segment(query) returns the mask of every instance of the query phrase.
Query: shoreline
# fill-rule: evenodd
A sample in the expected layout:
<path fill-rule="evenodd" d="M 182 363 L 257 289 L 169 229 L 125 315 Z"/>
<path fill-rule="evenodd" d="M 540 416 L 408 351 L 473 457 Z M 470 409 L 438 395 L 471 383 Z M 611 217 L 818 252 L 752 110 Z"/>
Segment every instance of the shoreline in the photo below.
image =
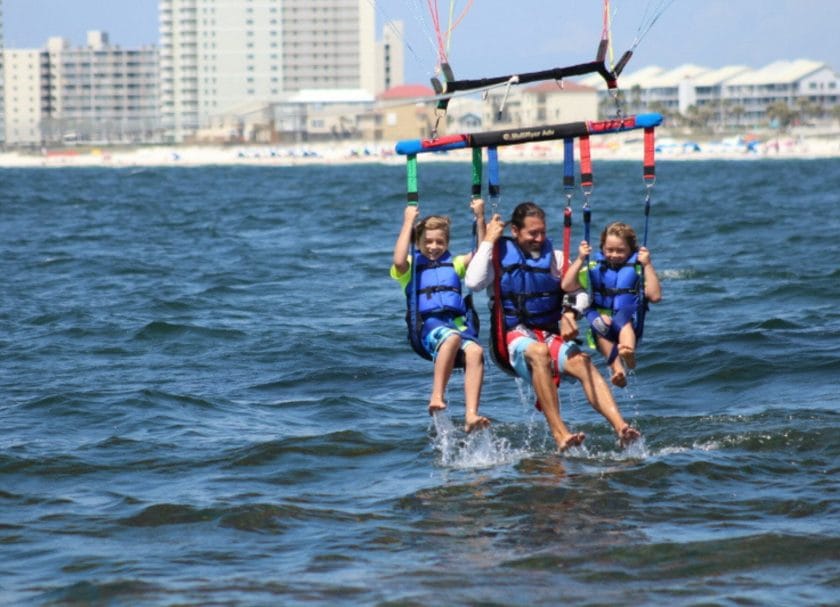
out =
<path fill-rule="evenodd" d="M 393 143 L 366 144 L 345 142 L 290 145 L 255 144 L 235 146 L 206 145 L 148 146 L 132 148 L 65 148 L 32 152 L 0 152 L 0 168 L 99 167 L 122 168 L 225 165 L 261 166 L 339 165 L 364 163 L 402 164 L 405 158 L 395 153 Z M 695 140 L 662 136 L 657 139 L 656 160 L 728 160 L 840 158 L 840 135 L 824 138 L 787 136 L 768 139 L 760 142 L 733 137 L 716 141 L 699 142 Z M 563 141 L 547 141 L 506 146 L 500 150 L 500 158 L 507 162 L 557 162 L 563 159 Z M 637 137 L 605 137 L 593 141 L 591 146 L 593 158 L 600 160 L 637 160 L 643 157 L 642 141 Z M 422 155 L 424 161 L 470 162 L 470 148 Z"/>

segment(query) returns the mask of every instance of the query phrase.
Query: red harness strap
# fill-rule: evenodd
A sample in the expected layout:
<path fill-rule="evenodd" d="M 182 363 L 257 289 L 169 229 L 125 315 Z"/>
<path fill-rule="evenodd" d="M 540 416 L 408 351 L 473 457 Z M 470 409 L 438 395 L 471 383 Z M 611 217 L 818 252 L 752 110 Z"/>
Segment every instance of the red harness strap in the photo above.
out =
<path fill-rule="evenodd" d="M 644 156 L 643 177 L 646 183 L 651 185 L 655 180 L 655 163 L 654 158 L 655 144 L 654 127 L 646 127 L 644 130 Z"/>
<path fill-rule="evenodd" d="M 508 374 L 516 375 L 510 362 L 504 314 L 504 307 L 501 295 L 501 278 L 502 272 L 501 263 L 503 240 L 496 241 L 492 255 L 494 273 L 493 288 L 493 304 L 491 310 L 491 355 L 498 366 Z"/>
<path fill-rule="evenodd" d="M 584 191 L 591 190 L 593 183 L 593 177 L 591 160 L 590 141 L 589 135 L 584 135 L 579 138 L 579 147 L 581 182 L 581 186 Z"/>

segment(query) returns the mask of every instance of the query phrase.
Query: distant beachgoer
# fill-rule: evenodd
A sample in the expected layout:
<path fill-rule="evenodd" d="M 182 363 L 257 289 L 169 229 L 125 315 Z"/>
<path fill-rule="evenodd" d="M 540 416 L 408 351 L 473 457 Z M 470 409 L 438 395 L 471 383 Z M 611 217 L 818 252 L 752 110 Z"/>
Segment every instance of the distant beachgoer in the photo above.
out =
<path fill-rule="evenodd" d="M 422 347 L 434 362 L 433 384 L 428 409 L 431 415 L 446 408 L 445 392 L 457 359 L 461 356 L 464 368 L 465 416 L 465 428 L 466 432 L 489 426 L 490 421 L 478 413 L 480 398 L 484 375 L 484 352 L 478 341 L 477 331 L 468 321 L 468 310 L 461 291 L 461 281 L 473 257 L 473 253 L 454 256 L 449 252 L 450 232 L 450 218 L 437 215 L 427 217 L 415 225 L 419 214 L 417 206 L 410 205 L 405 207 L 402 227 L 395 244 L 390 276 L 399 282 L 408 297 L 413 291 L 416 300 L 408 305 L 413 305 L 422 319 L 421 339 Z M 477 199 L 470 203 L 475 217 L 479 239 L 483 238 L 485 226 L 483 200 Z M 414 234 L 416 252 L 412 258 L 409 249 Z M 412 274 L 417 288 L 411 291 Z"/>
<path fill-rule="evenodd" d="M 591 289 L 592 295 L 591 307 L 584 312 L 589 324 L 595 344 L 606 359 L 612 373 L 611 383 L 619 387 L 626 387 L 626 369 L 634 369 L 636 365 L 637 322 L 640 309 L 646 302 L 657 303 L 661 300 L 661 286 L 647 248 L 638 246 L 637 234 L 627 223 L 615 222 L 608 225 L 601 234 L 600 250 L 585 268 L 586 260 L 593 250 L 587 241 L 582 241 L 579 247 L 578 258 L 569 266 L 563 279 L 562 286 L 565 290 Z M 640 291 L 643 283 L 645 292 Z"/>

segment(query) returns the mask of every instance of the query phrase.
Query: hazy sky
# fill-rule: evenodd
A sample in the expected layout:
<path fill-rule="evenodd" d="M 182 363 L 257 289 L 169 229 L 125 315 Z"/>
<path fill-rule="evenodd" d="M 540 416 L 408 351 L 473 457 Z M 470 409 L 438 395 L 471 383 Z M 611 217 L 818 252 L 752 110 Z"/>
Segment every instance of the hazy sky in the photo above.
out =
<path fill-rule="evenodd" d="M 828 63 L 836 70 L 840 70 L 840 0 L 612 0 L 613 42 L 616 57 L 632 46 L 639 30 L 660 7 L 668 7 L 638 45 L 626 73 L 651 65 L 670 67 L 690 63 L 708 67 L 741 64 L 756 68 L 781 59 L 811 59 Z M 601 30 L 601 0 L 474 0 L 471 8 L 451 36 L 449 59 L 458 78 L 474 78 L 545 69 L 593 60 Z M 40 48 L 51 35 L 69 38 L 74 45 L 84 44 L 86 30 L 107 30 L 112 43 L 127 47 L 158 43 L 157 0 L 3 0 L 5 48 Z M 428 0 L 378 0 L 377 21 L 401 18 L 405 23 L 407 81 L 427 83 L 438 60 L 428 10 Z M 442 21 L 447 25 L 449 1 L 439 0 Z M 456 13 L 468 2 L 457 0 Z"/>

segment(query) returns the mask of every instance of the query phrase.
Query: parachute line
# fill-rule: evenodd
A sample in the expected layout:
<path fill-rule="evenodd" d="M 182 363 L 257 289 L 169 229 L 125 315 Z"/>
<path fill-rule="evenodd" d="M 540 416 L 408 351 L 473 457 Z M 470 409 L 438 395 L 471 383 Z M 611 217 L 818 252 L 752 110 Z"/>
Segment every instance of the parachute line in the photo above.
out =
<path fill-rule="evenodd" d="M 377 12 L 379 12 L 385 25 L 403 44 L 415 61 L 421 66 L 426 63 L 420 56 L 416 50 L 404 35 L 394 25 L 395 20 L 385 11 L 383 7 L 374 0 L 367 0 L 369 5 Z M 418 14 L 415 14 L 415 19 L 419 21 L 423 27 L 420 29 L 425 33 L 429 32 L 422 17 Z M 430 37 L 428 42 L 431 42 Z"/>
<path fill-rule="evenodd" d="M 666 10 L 672 5 L 675 0 L 660 0 L 656 2 L 649 1 L 646 5 L 641 22 L 637 30 L 636 37 L 630 50 L 634 50 L 648 33 Z"/>

